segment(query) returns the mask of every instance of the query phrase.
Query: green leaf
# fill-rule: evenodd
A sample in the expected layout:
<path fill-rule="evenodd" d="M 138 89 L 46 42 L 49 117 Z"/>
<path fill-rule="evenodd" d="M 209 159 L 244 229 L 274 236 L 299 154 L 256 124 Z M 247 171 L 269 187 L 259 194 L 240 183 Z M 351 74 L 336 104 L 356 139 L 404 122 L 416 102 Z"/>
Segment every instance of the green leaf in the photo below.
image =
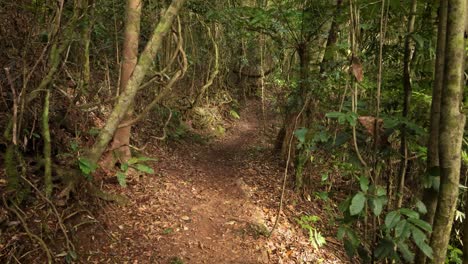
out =
<path fill-rule="evenodd" d="M 89 159 L 85 158 L 79 158 L 79 167 L 83 174 L 88 175 L 89 175 L 97 169 L 97 164 L 92 163 Z"/>
<path fill-rule="evenodd" d="M 350 214 L 352 215 L 356 215 L 362 212 L 363 209 L 365 205 L 366 199 L 366 197 L 364 193 L 360 192 L 358 192 L 353 198 L 351 202 L 351 204 L 349 208 L 350 210 Z"/>
<path fill-rule="evenodd" d="M 135 168 L 139 171 L 144 172 L 150 174 L 154 174 L 154 170 L 150 167 L 142 164 L 136 164 Z"/>
<path fill-rule="evenodd" d="M 426 238 L 426 234 L 417 227 L 411 224 L 408 225 L 410 226 L 413 239 L 416 244 L 417 245 L 422 243 L 425 242 Z"/>
<path fill-rule="evenodd" d="M 128 165 L 132 165 L 137 163 L 139 162 L 138 158 L 134 157 L 131 158 L 126 162 Z"/>
<path fill-rule="evenodd" d="M 235 110 L 231 109 L 230 112 L 229 112 L 232 117 L 236 119 L 240 119 L 240 116 L 239 115 Z"/>
<path fill-rule="evenodd" d="M 381 259 L 389 257 L 393 254 L 394 250 L 394 243 L 392 240 L 386 239 L 382 239 L 375 250 L 375 254 L 377 258 Z"/>
<path fill-rule="evenodd" d="M 347 231 L 346 229 L 348 229 L 344 226 L 340 226 L 337 233 L 337 239 L 339 240 L 343 240 L 344 237 Z"/>
<path fill-rule="evenodd" d="M 358 117 L 356 113 L 351 112 L 345 115 L 346 119 L 351 126 L 354 127 L 357 125 L 357 119 Z"/>
<path fill-rule="evenodd" d="M 384 128 L 394 128 L 398 126 L 399 124 L 400 126 L 401 121 L 397 119 L 393 118 L 383 118 L 384 126 Z"/>
<path fill-rule="evenodd" d="M 359 180 L 360 184 L 360 187 L 363 192 L 367 192 L 369 188 L 369 179 L 367 177 L 363 176 L 361 176 Z"/>
<path fill-rule="evenodd" d="M 415 226 L 410 224 L 411 226 L 411 230 L 413 239 L 415 243 L 422 252 L 427 256 L 432 259 L 432 255 L 433 253 L 432 249 L 425 241 L 427 237 L 426 236 L 419 228 Z"/>
<path fill-rule="evenodd" d="M 432 228 L 430 224 L 429 223 L 425 221 L 420 219 L 410 218 L 409 217 L 408 221 L 425 231 L 428 232 L 432 232 Z"/>
<path fill-rule="evenodd" d="M 424 47 L 424 42 L 425 42 L 423 37 L 418 34 L 414 33 L 412 33 L 411 36 L 413 38 L 420 48 Z"/>
<path fill-rule="evenodd" d="M 356 247 L 352 244 L 350 240 L 346 239 L 345 238 L 344 243 L 345 250 L 347 254 L 350 258 L 354 257 L 356 251 Z"/>
<path fill-rule="evenodd" d="M 127 163 L 122 163 L 120 166 L 121 171 L 126 172 L 128 170 L 129 166 L 129 164 Z"/>
<path fill-rule="evenodd" d="M 415 262 L 414 261 L 415 256 L 413 252 L 412 253 L 408 246 L 408 245 L 402 241 L 401 241 L 397 243 L 397 246 L 399 253 L 400 251 L 402 255 L 406 262 L 411 263 Z"/>
<path fill-rule="evenodd" d="M 416 204 L 416 207 L 419 213 L 424 214 L 428 213 L 427 212 L 427 209 L 425 205 L 422 201 L 418 200 Z"/>
<path fill-rule="evenodd" d="M 130 165 L 134 165 L 132 164 L 140 163 L 148 161 L 157 161 L 157 159 L 147 157 L 141 156 L 143 157 L 133 157 L 131 158 L 126 162 Z"/>
<path fill-rule="evenodd" d="M 299 141 L 301 143 L 305 143 L 305 139 L 308 132 L 308 129 L 306 128 L 301 128 L 296 130 L 295 129 L 294 134 Z"/>
<path fill-rule="evenodd" d="M 396 226 L 396 224 L 400 221 L 401 217 L 400 213 L 397 211 L 392 211 L 387 214 L 385 220 L 385 227 L 386 225 L 387 229 L 391 229 Z"/>
<path fill-rule="evenodd" d="M 126 174 L 122 172 L 117 172 L 116 176 L 119 184 L 123 187 L 127 187 L 126 182 Z"/>
<path fill-rule="evenodd" d="M 348 198 L 339 204 L 338 209 L 343 213 L 348 210 L 349 207 L 351 203 L 351 197 L 348 197 Z"/>
<path fill-rule="evenodd" d="M 399 210 L 401 214 L 405 215 L 409 218 L 414 218 L 419 219 L 419 213 L 418 213 L 413 210 L 406 208 L 402 208 Z"/>
<path fill-rule="evenodd" d="M 379 216 L 381 213 L 383 209 L 383 205 L 385 204 L 387 200 L 386 197 L 375 197 L 370 200 L 371 202 L 371 206 L 372 210 L 376 216 Z"/>
<path fill-rule="evenodd" d="M 376 195 L 378 196 L 382 196 L 386 195 L 387 191 L 386 193 L 386 189 L 381 186 L 377 186 L 376 191 Z"/>
<path fill-rule="evenodd" d="M 409 225 L 407 224 L 407 220 L 401 220 L 403 221 L 399 221 L 395 228 L 395 237 L 398 238 L 404 238 L 409 236 L 407 235 L 411 235 Z"/>
<path fill-rule="evenodd" d="M 341 112 L 330 112 L 325 115 L 328 118 L 332 119 L 336 119 L 344 116 L 345 114 Z"/>

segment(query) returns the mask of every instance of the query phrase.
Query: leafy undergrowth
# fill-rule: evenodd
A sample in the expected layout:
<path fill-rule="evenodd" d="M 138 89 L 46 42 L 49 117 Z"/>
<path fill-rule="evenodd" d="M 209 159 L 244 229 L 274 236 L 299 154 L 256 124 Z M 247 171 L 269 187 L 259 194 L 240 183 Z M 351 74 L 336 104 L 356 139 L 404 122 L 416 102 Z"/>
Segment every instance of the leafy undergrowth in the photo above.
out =
<path fill-rule="evenodd" d="M 64 224 L 70 231 L 69 237 L 75 248 L 76 255 L 63 254 L 59 246 L 50 248 L 54 258 L 61 261 L 75 257 L 77 263 L 348 263 L 341 245 L 335 238 L 336 229 L 332 220 L 337 210 L 332 200 L 314 199 L 303 199 L 292 191 L 292 186 L 287 187 L 285 199 L 285 206 L 278 225 L 271 237 L 267 237 L 275 221 L 281 190 L 283 168 L 273 151 L 273 141 L 265 142 L 265 138 L 273 139 L 276 132 L 275 124 L 269 125 L 266 130 L 267 135 L 262 135 L 258 102 L 251 101 L 240 115 L 240 119 L 227 129 L 225 136 L 206 144 L 183 140 L 166 145 L 156 142 L 148 144 L 144 151 L 146 156 L 156 159 L 153 163 L 154 174 L 128 173 L 124 189 L 116 182 L 104 186 L 109 191 L 124 194 L 131 200 L 125 207 L 97 200 L 90 204 L 74 205 L 65 211 Z M 32 263 L 42 263 L 45 256 L 38 245 L 32 245 L 35 250 L 23 259 Z M 28 241 L 27 235 L 21 234 L 0 244 L 3 248 L 14 239 Z M 35 221 L 40 221 L 37 207 L 26 212 Z M 59 230 L 54 222 L 46 224 L 50 230 Z M 56 245 L 63 245 L 64 240 L 57 240 Z M 317 183 L 322 176 L 317 175 Z"/>

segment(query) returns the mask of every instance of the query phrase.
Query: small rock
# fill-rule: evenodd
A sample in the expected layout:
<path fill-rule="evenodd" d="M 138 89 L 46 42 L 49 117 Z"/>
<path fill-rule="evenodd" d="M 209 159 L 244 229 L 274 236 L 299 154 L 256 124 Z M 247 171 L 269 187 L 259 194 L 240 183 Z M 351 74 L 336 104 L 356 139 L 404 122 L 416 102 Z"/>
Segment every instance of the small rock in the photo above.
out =
<path fill-rule="evenodd" d="M 180 218 L 184 221 L 190 221 L 190 217 L 186 216 L 183 216 Z"/>

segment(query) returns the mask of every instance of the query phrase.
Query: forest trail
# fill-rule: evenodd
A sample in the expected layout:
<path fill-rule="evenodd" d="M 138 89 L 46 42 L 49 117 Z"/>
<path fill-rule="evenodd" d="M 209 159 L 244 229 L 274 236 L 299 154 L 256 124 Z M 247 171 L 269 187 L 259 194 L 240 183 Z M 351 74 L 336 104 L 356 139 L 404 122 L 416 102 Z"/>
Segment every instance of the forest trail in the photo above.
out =
<path fill-rule="evenodd" d="M 146 152 L 159 160 L 155 165 L 155 175 L 145 175 L 131 181 L 126 189 L 115 187 L 114 191 L 122 192 L 133 201 L 125 207 L 114 205 L 104 204 L 95 217 L 104 225 L 96 225 L 77 232 L 80 257 L 84 263 L 277 263 L 343 263 L 338 243 L 333 243 L 334 233 L 324 234 L 330 243 L 315 251 L 308 241 L 308 236 L 294 223 L 297 212 L 323 214 L 317 204 L 309 203 L 307 209 L 294 207 L 298 198 L 291 192 L 287 192 L 285 211 L 275 232 L 270 239 L 266 237 L 274 222 L 281 189 L 282 169 L 272 153 L 272 144 L 262 142 L 260 106 L 257 101 L 249 101 L 244 111 L 240 113 L 241 119 L 235 122 L 223 138 L 206 144 L 181 144 L 175 147 L 168 148 L 149 146 Z"/>

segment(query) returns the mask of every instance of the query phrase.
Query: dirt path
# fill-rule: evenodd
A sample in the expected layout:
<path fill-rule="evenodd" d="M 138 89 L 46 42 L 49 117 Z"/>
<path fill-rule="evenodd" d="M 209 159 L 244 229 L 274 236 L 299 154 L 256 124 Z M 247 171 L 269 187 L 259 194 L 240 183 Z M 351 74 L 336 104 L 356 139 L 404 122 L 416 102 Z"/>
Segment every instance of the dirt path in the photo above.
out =
<path fill-rule="evenodd" d="M 84 263 L 342 263 L 333 253 L 337 247 L 333 245 L 316 250 L 309 244 L 303 232 L 293 223 L 296 210 L 291 204 L 296 199 L 293 193 L 288 193 L 287 204 L 285 212 L 289 217 L 282 217 L 278 229 L 269 240 L 265 236 L 273 224 L 280 191 L 281 169 L 271 153 L 270 144 L 261 142 L 260 123 L 257 103 L 249 102 L 239 121 L 230 128 L 224 138 L 206 145 L 186 144 L 173 148 L 152 148 L 147 155 L 153 154 L 161 160 L 155 164 L 156 174 L 133 180 L 123 192 L 131 198 L 132 202 L 127 206 L 105 205 L 97 217 L 104 227 L 94 226 L 79 232 L 76 236 L 79 240 L 81 256 Z"/>

